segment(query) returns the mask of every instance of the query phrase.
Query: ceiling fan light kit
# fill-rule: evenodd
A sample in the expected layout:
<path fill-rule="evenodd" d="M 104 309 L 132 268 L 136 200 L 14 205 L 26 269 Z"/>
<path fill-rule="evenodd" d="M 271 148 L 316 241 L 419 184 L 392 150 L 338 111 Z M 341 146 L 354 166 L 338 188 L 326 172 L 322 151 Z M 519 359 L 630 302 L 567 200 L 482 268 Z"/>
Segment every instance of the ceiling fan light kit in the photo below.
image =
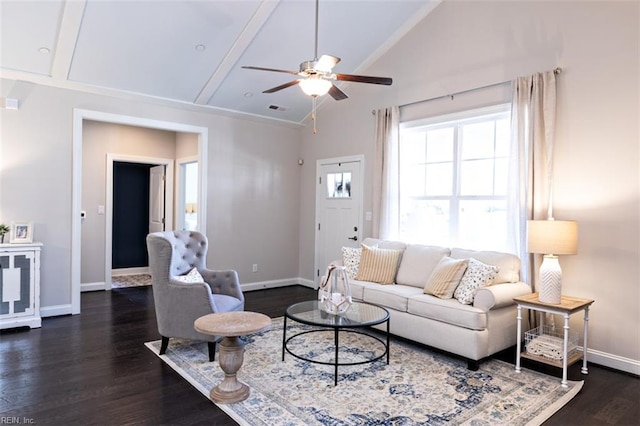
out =
<path fill-rule="evenodd" d="M 299 85 L 302 91 L 307 95 L 315 97 L 320 96 L 327 94 L 332 86 L 331 82 L 322 78 L 318 76 L 312 76 L 308 78 L 300 80 Z"/>
<path fill-rule="evenodd" d="M 387 77 L 382 77 L 366 76 L 347 74 L 338 74 L 332 73 L 332 69 L 341 59 L 330 55 L 323 55 L 318 59 L 318 18 L 319 0 L 316 0 L 315 9 L 315 42 L 314 59 L 307 61 L 301 63 L 299 72 L 294 71 L 270 68 L 250 66 L 242 66 L 242 68 L 256 70 L 285 73 L 300 76 L 300 78 L 266 90 L 262 93 L 273 93 L 295 85 L 299 85 L 302 91 L 313 99 L 312 109 L 313 133 L 317 133 L 316 124 L 316 97 L 324 95 L 328 93 L 333 99 L 338 101 L 348 98 L 346 94 L 332 82 L 335 81 L 343 81 L 384 85 L 392 85 L 392 79 Z"/>

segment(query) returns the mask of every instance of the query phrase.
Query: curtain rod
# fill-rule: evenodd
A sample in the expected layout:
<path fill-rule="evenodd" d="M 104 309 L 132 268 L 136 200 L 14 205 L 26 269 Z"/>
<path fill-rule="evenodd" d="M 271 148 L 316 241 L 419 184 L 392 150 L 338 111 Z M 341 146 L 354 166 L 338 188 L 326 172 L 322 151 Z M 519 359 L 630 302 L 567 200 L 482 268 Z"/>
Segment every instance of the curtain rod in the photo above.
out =
<path fill-rule="evenodd" d="M 410 102 L 405 104 L 399 105 L 400 108 L 431 101 L 446 98 L 450 98 L 453 100 L 454 96 L 474 91 L 488 88 L 505 84 L 511 82 L 512 80 L 505 81 L 494 83 L 483 86 L 465 90 L 451 94 L 443 95 L 427 99 Z M 559 75 L 562 71 L 562 67 L 558 67 L 553 70 L 554 74 Z M 375 110 L 372 110 L 372 114 L 376 115 L 375 114 Z"/>

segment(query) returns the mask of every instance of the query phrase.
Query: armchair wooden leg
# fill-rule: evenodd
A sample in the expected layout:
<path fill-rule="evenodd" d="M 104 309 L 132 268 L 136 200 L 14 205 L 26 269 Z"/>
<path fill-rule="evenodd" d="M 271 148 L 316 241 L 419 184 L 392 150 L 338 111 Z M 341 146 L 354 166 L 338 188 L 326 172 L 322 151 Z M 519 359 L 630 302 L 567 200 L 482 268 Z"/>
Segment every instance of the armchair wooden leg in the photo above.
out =
<path fill-rule="evenodd" d="M 216 342 L 207 342 L 208 344 L 209 357 L 209 361 L 211 362 L 215 361 L 215 354 L 216 346 Z"/>
<path fill-rule="evenodd" d="M 168 346 L 169 340 L 169 338 L 167 337 L 162 336 L 162 339 L 161 346 L 159 354 L 162 355 L 166 353 L 166 350 Z"/>

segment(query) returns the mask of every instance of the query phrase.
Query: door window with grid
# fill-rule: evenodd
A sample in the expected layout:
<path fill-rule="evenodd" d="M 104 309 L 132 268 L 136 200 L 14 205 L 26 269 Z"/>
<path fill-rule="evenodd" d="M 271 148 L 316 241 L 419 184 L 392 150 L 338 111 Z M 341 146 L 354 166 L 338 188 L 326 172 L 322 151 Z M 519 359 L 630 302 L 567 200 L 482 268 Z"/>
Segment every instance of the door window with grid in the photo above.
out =
<path fill-rule="evenodd" d="M 400 204 L 399 237 L 406 242 L 475 249 L 507 251 L 507 235 L 508 175 L 510 148 L 510 119 L 509 104 L 489 109 L 475 110 L 460 114 L 417 122 L 402 123 L 400 135 Z"/>

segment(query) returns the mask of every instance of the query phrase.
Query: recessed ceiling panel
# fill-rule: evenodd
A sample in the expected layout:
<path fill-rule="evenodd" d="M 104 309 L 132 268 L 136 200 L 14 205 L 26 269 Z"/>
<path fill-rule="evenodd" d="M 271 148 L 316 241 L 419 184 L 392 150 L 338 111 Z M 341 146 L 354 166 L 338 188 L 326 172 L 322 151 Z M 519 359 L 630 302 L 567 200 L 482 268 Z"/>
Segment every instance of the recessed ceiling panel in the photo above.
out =
<path fill-rule="evenodd" d="M 89 0 L 87 4 L 70 72 L 70 80 L 84 83 L 179 100 L 193 102 L 258 7 L 259 1 L 104 1 Z"/>
<path fill-rule="evenodd" d="M 297 85 L 272 94 L 263 94 L 262 91 L 296 79 L 296 75 L 243 69 L 241 65 L 248 65 L 298 71 L 301 62 L 314 59 L 315 1 L 281 0 L 279 5 L 240 58 L 236 65 L 209 101 L 209 105 L 297 122 L 301 122 L 311 110 L 311 98 L 303 94 Z M 340 57 L 342 61 L 334 67 L 333 71 L 339 73 L 356 73 L 357 68 L 375 52 L 401 27 L 424 6 L 425 2 L 396 0 L 392 1 L 319 1 L 319 16 L 318 55 L 327 54 Z M 285 111 L 268 108 L 273 104 L 288 107 Z M 383 86 L 372 85 L 371 90 L 386 90 Z M 246 97 L 244 93 L 250 93 L 254 96 Z M 327 102 L 336 102 L 330 98 Z"/>
<path fill-rule="evenodd" d="M 1 26 L 0 47 L 0 67 L 12 70 L 21 71 L 43 75 L 50 75 L 52 62 L 54 57 L 63 6 L 63 1 L 8 1 L 2 0 L 0 4 L 0 22 Z"/>

